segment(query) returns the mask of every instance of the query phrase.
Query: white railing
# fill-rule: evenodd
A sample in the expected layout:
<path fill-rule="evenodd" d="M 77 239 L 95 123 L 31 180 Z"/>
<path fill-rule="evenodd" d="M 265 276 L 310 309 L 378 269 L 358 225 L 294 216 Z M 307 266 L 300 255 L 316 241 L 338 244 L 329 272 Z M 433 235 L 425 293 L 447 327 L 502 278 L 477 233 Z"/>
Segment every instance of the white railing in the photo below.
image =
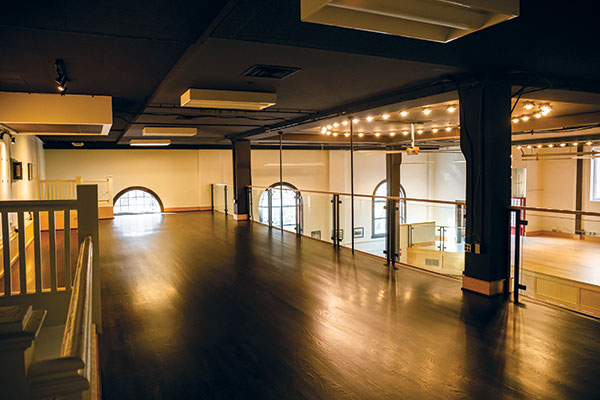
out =
<path fill-rule="evenodd" d="M 97 184 L 77 186 L 77 200 L 0 201 L 0 210 L 2 230 L 2 271 L 4 283 L 0 289 L 0 307 L 25 306 L 47 312 L 43 325 L 48 327 L 65 326 L 62 344 L 56 342 L 56 347 L 46 344 L 46 348 L 55 349 L 60 358 L 36 361 L 32 351 L 28 353 L 25 366 L 14 365 L 12 370 L 2 370 L 3 378 L 0 382 L 13 382 L 7 386 L 0 385 L 0 393 L 22 393 L 29 391 L 31 398 L 97 398 L 96 349 L 96 332 L 102 331 L 99 270 L 98 221 L 98 201 Z M 71 212 L 78 212 L 77 234 L 80 250 L 77 264 L 72 271 L 70 262 L 71 246 Z M 62 213 L 64 257 L 62 265 L 57 265 L 59 260 L 57 249 L 57 216 Z M 7 360 L 12 360 L 7 353 L 3 353 L 0 345 L 0 365 L 6 365 Z M 42 216 L 47 216 L 49 229 L 47 233 L 41 231 Z M 17 228 L 11 233 L 10 221 L 16 216 Z M 59 271 L 64 271 L 64 279 L 59 282 Z M 29 213 L 31 222 L 26 225 L 26 217 Z M 35 336 L 45 330 L 39 331 L 28 333 Z M 26 382 L 19 387 L 19 382 Z"/>
<path fill-rule="evenodd" d="M 93 300 L 92 296 L 93 286 L 93 244 L 91 236 L 87 236 L 81 244 L 73 285 L 73 291 L 70 301 L 60 353 L 60 357 L 33 363 L 29 369 L 29 378 L 30 396 L 34 399 L 54 398 L 58 396 L 71 398 L 92 399 L 97 398 L 97 386 L 94 384 L 97 378 L 93 367 L 96 363 L 95 334 L 93 323 Z"/>
<path fill-rule="evenodd" d="M 112 175 L 104 179 L 84 179 L 81 177 L 76 177 L 72 180 L 39 180 L 39 196 L 40 200 L 53 200 L 76 199 L 76 186 L 82 184 L 93 184 L 98 186 L 98 203 L 100 207 L 107 206 L 113 207 L 113 180 Z"/>

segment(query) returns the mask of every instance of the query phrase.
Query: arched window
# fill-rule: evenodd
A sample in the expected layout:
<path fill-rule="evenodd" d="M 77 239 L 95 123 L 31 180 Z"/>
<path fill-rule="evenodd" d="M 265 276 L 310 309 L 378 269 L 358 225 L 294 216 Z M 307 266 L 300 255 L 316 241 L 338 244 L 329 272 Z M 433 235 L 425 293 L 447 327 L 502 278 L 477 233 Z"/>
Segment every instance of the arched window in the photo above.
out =
<path fill-rule="evenodd" d="M 295 186 L 285 182 L 281 185 L 278 182 L 270 186 L 272 195 L 271 202 L 271 206 L 272 210 L 271 215 L 273 226 L 281 226 L 280 220 L 281 218 L 281 206 L 283 206 L 283 227 L 295 230 L 297 218 L 299 218 L 300 228 L 300 234 L 302 231 L 303 221 L 302 198 L 299 194 L 299 205 L 296 204 L 296 193 L 300 194 Z M 269 191 L 266 191 L 260 196 L 258 209 L 259 213 L 259 222 L 269 224 Z"/>
<path fill-rule="evenodd" d="M 384 237 L 386 233 L 386 204 L 387 200 L 383 198 L 373 198 L 372 209 L 372 238 Z M 387 196 L 387 182 L 383 179 L 376 187 L 373 194 L 375 196 Z M 400 213 L 399 215 L 400 223 L 406 223 L 406 204 L 405 200 L 400 200 Z M 406 197 L 404 188 L 400 185 L 400 192 L 399 197 Z"/>
<path fill-rule="evenodd" d="M 163 211 L 162 203 L 157 195 L 149 189 L 142 187 L 129 187 L 119 192 L 114 199 L 114 215 L 131 214 L 159 213 Z"/>

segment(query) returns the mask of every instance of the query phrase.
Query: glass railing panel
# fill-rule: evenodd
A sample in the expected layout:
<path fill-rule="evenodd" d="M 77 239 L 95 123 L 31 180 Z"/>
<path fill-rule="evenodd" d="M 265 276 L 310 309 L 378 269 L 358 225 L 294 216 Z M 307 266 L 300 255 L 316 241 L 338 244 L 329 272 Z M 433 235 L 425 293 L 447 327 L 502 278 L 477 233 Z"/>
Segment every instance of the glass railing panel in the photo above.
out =
<path fill-rule="evenodd" d="M 214 184 L 213 187 L 213 207 L 215 211 L 224 212 L 225 212 L 225 185 L 219 184 Z"/>
<path fill-rule="evenodd" d="M 251 214 L 250 216 L 253 221 L 262 223 L 268 226 L 269 222 L 269 190 L 262 188 L 251 188 Z"/>
<path fill-rule="evenodd" d="M 600 216 L 592 216 L 534 211 L 527 210 L 524 217 L 528 224 L 521 231 L 521 265 L 519 282 L 527 287 L 519 293 L 574 310 L 598 316 L 600 312 Z M 511 247 L 514 247 L 514 235 L 511 239 Z M 514 249 L 511 255 L 514 261 Z"/>
<path fill-rule="evenodd" d="M 398 245 L 400 249 L 400 261 L 407 264 L 441 273 L 456 276 L 461 276 L 464 269 L 464 253 L 465 235 L 463 211 L 464 207 L 460 204 L 444 204 L 432 202 L 401 201 L 401 222 L 399 226 Z"/>
<path fill-rule="evenodd" d="M 332 195 L 328 194 L 309 192 L 304 192 L 300 191 L 301 199 L 301 233 L 305 236 L 331 243 L 332 243 L 333 231 L 332 200 Z"/>
<path fill-rule="evenodd" d="M 385 258 L 386 240 L 387 233 L 386 218 L 386 198 L 354 197 L 354 210 L 355 214 L 354 227 L 354 233 L 355 249 L 364 252 Z M 344 216 L 342 227 L 344 232 L 341 244 L 346 247 L 351 247 L 352 236 L 350 236 L 351 226 L 351 196 L 340 196 L 342 201 L 340 216 Z"/>

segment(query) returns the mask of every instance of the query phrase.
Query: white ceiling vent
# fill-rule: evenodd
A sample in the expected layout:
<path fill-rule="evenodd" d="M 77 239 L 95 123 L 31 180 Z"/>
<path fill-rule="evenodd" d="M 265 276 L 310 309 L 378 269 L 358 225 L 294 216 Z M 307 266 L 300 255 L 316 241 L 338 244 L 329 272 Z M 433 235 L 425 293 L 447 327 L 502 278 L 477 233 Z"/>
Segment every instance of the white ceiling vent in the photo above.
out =
<path fill-rule="evenodd" d="M 198 128 L 182 127 L 143 127 L 142 132 L 143 136 L 164 136 L 173 137 L 177 136 L 188 137 L 195 136 L 198 132 Z"/>
<path fill-rule="evenodd" d="M 224 90 L 195 89 L 191 88 L 181 95 L 180 102 L 181 107 L 215 108 L 218 109 L 256 110 L 261 110 L 273 105 L 276 103 L 277 97 L 275 93 L 261 92 L 234 91 Z"/>
<path fill-rule="evenodd" d="M 301 21 L 375 32 L 445 43 L 493 25 L 519 16 L 519 0 L 301 0 Z"/>
<path fill-rule="evenodd" d="M 0 92 L 0 123 L 8 127 L 18 134 L 53 135 L 108 135 L 112 125 L 112 101 L 111 96 L 71 95 L 28 93 Z"/>

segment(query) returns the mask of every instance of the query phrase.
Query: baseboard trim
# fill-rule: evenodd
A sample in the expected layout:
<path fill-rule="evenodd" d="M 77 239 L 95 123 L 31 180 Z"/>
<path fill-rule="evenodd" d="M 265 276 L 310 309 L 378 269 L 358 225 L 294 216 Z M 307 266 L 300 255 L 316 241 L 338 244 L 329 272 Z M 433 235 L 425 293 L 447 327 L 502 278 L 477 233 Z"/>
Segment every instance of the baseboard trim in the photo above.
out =
<path fill-rule="evenodd" d="M 504 287 L 504 279 L 493 281 L 486 281 L 470 277 L 463 275 L 462 280 L 462 289 L 468 291 L 478 293 L 490 297 L 498 295 L 503 293 Z"/>
<path fill-rule="evenodd" d="M 186 212 L 205 211 L 210 211 L 212 207 L 208 206 L 203 206 L 201 207 L 176 207 L 164 208 L 164 212 Z"/>

